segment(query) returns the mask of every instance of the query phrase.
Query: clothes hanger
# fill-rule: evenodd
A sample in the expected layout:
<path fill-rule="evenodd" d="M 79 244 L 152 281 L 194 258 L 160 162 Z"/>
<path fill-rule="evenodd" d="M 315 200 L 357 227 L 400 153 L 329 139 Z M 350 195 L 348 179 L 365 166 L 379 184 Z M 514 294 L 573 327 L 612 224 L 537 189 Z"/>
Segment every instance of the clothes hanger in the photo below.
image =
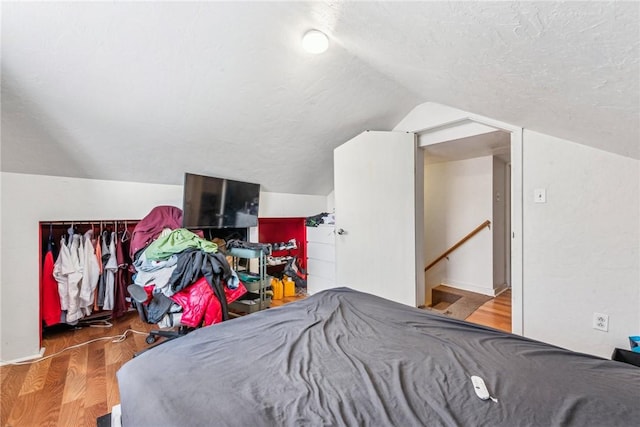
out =
<path fill-rule="evenodd" d="M 107 243 L 107 239 L 109 235 L 108 228 L 103 222 L 102 220 L 101 223 L 101 230 L 100 235 L 104 244 L 106 245 Z"/>
<path fill-rule="evenodd" d="M 54 224 L 50 223 L 48 240 L 47 243 L 47 251 L 52 251 L 55 245 L 54 237 L 53 232 L 53 225 Z"/>
<path fill-rule="evenodd" d="M 124 221 L 124 231 L 121 237 L 121 242 L 125 242 L 130 239 L 128 238 L 130 237 L 129 234 L 127 221 Z"/>

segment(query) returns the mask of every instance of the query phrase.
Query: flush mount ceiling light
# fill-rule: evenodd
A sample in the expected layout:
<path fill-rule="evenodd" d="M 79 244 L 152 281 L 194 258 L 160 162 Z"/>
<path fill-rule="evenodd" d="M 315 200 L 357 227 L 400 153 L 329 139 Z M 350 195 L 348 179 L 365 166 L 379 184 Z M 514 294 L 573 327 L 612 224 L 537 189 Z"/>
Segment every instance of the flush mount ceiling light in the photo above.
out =
<path fill-rule="evenodd" d="M 325 34 L 320 31 L 316 30 L 310 30 L 303 35 L 302 42 L 303 47 L 307 52 L 317 54 L 322 53 L 328 49 L 328 45 L 329 43 L 328 38 Z"/>

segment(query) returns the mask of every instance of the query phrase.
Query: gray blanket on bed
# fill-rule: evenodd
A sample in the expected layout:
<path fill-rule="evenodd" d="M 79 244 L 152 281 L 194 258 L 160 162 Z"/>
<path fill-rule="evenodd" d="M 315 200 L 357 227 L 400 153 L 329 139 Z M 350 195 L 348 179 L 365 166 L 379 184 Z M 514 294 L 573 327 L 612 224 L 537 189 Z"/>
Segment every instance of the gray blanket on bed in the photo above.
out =
<path fill-rule="evenodd" d="M 640 369 L 633 366 L 572 352 L 542 343 L 440 316 L 345 288 L 320 292 L 304 300 L 205 328 L 151 350 L 125 364 L 118 372 L 124 426 L 441 426 L 627 426 L 640 424 Z M 475 394 L 470 379 L 471 374 L 481 376 L 497 402 L 480 400 Z"/>

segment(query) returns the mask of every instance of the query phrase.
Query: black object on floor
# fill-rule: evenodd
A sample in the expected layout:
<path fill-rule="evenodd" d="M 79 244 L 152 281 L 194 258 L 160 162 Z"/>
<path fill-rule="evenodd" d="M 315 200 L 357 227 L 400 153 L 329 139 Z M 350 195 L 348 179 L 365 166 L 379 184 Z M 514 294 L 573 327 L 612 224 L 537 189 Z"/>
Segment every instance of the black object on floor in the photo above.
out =
<path fill-rule="evenodd" d="M 111 427 L 111 413 L 108 413 L 108 414 L 101 416 L 97 418 L 96 423 L 97 427 Z"/>
<path fill-rule="evenodd" d="M 616 348 L 612 355 L 612 360 L 621 362 L 629 364 L 640 367 L 640 353 L 635 352 L 618 348 Z"/>

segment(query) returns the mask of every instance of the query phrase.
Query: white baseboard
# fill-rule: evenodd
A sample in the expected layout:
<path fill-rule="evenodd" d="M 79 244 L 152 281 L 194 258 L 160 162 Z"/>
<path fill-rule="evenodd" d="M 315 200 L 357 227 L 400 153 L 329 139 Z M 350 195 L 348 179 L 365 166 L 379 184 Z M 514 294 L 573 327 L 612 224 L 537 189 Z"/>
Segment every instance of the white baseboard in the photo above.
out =
<path fill-rule="evenodd" d="M 442 285 L 462 290 L 476 293 L 489 296 L 495 296 L 492 288 L 487 288 L 469 283 L 454 281 L 444 280 Z"/>
<path fill-rule="evenodd" d="M 114 427 L 121 427 L 122 425 L 121 421 L 122 415 L 121 410 L 121 406 L 122 405 L 118 404 L 112 407 L 111 412 L 111 426 Z"/>
<path fill-rule="evenodd" d="M 468 283 L 455 281 L 447 281 L 442 283 L 442 285 L 462 290 L 476 293 L 489 296 L 494 297 L 498 295 L 508 289 L 508 285 L 506 284 L 498 285 L 497 287 L 489 289 L 487 288 Z"/>
<path fill-rule="evenodd" d="M 36 359 L 42 358 L 45 352 L 45 348 L 43 347 L 42 347 L 39 352 L 39 353 L 7 361 L 0 361 L 0 366 L 1 366 L 22 362 L 24 362 Z"/>
<path fill-rule="evenodd" d="M 499 295 L 508 289 L 509 289 L 509 285 L 505 283 L 501 285 L 499 285 L 495 288 L 494 289 L 494 296 L 498 296 Z"/>

